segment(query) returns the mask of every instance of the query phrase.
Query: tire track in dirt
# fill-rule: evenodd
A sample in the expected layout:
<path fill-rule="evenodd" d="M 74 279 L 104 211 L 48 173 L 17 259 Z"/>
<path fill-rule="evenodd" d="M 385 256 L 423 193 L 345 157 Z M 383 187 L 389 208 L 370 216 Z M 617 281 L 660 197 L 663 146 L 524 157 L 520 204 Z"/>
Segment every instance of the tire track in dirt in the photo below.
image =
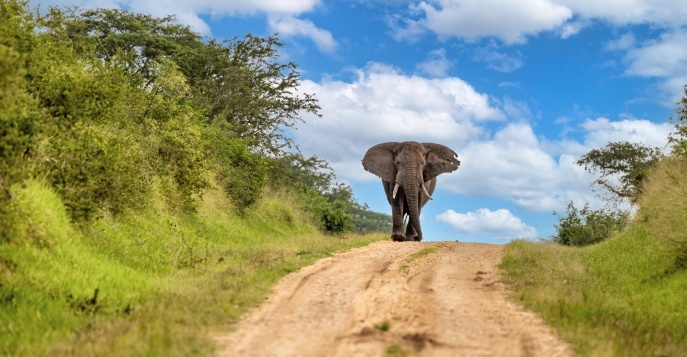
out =
<path fill-rule="evenodd" d="M 218 344 L 218 356 L 383 356 L 389 347 L 400 348 L 409 356 L 571 356 L 569 347 L 553 335 L 540 318 L 506 299 L 504 286 L 499 280 L 497 266 L 503 254 L 503 246 L 473 243 L 446 242 L 442 243 L 379 242 L 368 246 L 343 252 L 317 262 L 285 277 L 277 284 L 271 297 L 239 321 L 234 333 L 217 333 L 213 336 Z M 410 254 L 434 246 L 437 251 L 413 260 Z"/>

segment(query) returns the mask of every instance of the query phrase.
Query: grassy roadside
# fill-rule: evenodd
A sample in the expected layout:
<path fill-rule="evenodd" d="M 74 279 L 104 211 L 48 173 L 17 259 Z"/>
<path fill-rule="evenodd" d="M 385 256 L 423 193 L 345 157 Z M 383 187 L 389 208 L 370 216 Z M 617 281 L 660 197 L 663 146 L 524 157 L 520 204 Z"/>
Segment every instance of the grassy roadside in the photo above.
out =
<path fill-rule="evenodd" d="M 507 245 L 501 268 L 504 280 L 514 289 L 512 296 L 528 308 L 537 312 L 567 340 L 571 342 L 578 354 L 586 356 L 682 356 L 687 350 L 687 312 L 684 294 L 687 289 L 687 273 L 682 262 L 685 232 L 687 228 L 687 220 L 684 209 L 687 205 L 687 168 L 682 164 L 666 163 L 650 178 L 641 201 L 639 214 L 627 230 L 602 243 L 582 248 L 565 247 L 553 244 L 515 241 Z"/>
<path fill-rule="evenodd" d="M 101 356 L 105 355 L 176 356 L 209 355 L 214 345 L 208 339 L 208 330 L 227 324 L 264 299 L 278 278 L 335 251 L 363 245 L 382 239 L 382 235 L 332 237 L 320 235 L 295 207 L 289 194 L 280 193 L 264 198 L 256 209 L 239 218 L 221 192 L 207 191 L 199 205 L 197 214 L 173 214 L 161 208 L 116 218 L 106 217 L 89 226 L 77 228 L 70 223 L 60 198 L 41 183 L 30 180 L 25 187 L 16 189 L 15 207 L 17 239 L 0 244 L 0 354 L 12 356 L 51 355 Z"/>

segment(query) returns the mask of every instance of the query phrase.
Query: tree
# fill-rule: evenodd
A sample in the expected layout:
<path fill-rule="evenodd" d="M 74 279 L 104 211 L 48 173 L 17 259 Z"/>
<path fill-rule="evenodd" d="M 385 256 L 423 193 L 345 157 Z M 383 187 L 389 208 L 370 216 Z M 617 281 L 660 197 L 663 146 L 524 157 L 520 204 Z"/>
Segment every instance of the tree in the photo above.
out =
<path fill-rule="evenodd" d="M 554 225 L 557 233 L 553 240 L 557 243 L 572 246 L 583 246 L 598 243 L 608 238 L 615 232 L 621 231 L 627 224 L 628 220 L 628 213 L 617 209 L 603 208 L 596 210 L 590 209 L 588 203 L 581 209 L 577 209 L 572 201 L 567 205 L 566 215 L 559 215 L 554 211 L 559 223 Z"/>
<path fill-rule="evenodd" d="M 658 162 L 664 156 L 659 148 L 651 148 L 638 143 L 620 142 L 612 142 L 600 149 L 594 149 L 584 155 L 576 163 L 590 172 L 598 171 L 601 176 L 592 183 L 606 189 L 614 195 L 616 199 L 621 201 L 627 199 L 631 202 L 635 202 L 641 192 L 641 183 L 645 179 L 650 168 Z"/>
<path fill-rule="evenodd" d="M 12 186 L 26 178 L 29 172 L 29 161 L 35 153 L 37 142 L 36 136 L 40 130 L 39 120 L 40 116 L 37 103 L 27 92 L 26 65 L 30 58 L 32 49 L 35 45 L 34 32 L 34 21 L 30 13 L 24 10 L 28 3 L 19 1 L 2 1 L 0 5 L 0 243 L 10 240 L 13 234 L 11 230 L 12 225 Z"/>
<path fill-rule="evenodd" d="M 672 144 L 672 153 L 677 156 L 683 158 L 687 158 L 687 84 L 684 88 L 684 96 L 676 103 L 679 105 L 675 113 L 676 117 L 671 116 L 671 121 L 674 125 L 674 131 L 669 136 L 669 143 Z"/>
<path fill-rule="evenodd" d="M 192 88 L 188 99 L 204 111 L 208 124 L 219 120 L 226 121 L 229 125 L 224 127 L 249 145 L 250 149 L 272 154 L 281 154 L 282 148 L 294 146 L 293 141 L 281 133 L 284 127 L 292 127 L 302 120 L 302 113 L 311 113 L 317 115 L 320 108 L 313 94 L 299 93 L 300 75 L 294 62 L 279 63 L 278 49 L 282 44 L 275 35 L 264 38 L 248 34 L 242 39 L 236 38 L 220 42 L 209 38 L 205 43 L 200 35 L 192 31 L 189 27 L 177 24 L 174 16 L 156 18 L 123 10 L 97 9 L 72 14 L 66 25 L 68 37 L 79 44 L 88 38 L 97 40 L 95 55 L 106 62 L 123 57 L 134 81 L 144 88 L 150 87 L 158 75 L 155 64 L 165 59 L 173 60 Z"/>

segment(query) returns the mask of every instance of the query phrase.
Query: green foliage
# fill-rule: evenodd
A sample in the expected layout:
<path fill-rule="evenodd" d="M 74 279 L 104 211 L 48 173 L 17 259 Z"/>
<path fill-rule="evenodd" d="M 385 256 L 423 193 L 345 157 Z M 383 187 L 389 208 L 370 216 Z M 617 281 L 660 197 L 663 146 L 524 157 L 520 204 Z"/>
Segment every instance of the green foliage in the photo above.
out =
<path fill-rule="evenodd" d="M 583 246 L 598 243 L 610 237 L 615 233 L 622 231 L 628 225 L 628 213 L 616 208 L 614 209 L 606 207 L 595 210 L 589 208 L 588 202 L 582 209 L 577 209 L 571 201 L 567 206 L 566 215 L 558 215 L 555 211 L 553 215 L 557 215 L 558 223 L 554 225 L 557 234 L 552 241 L 560 244 L 572 246 Z"/>
<path fill-rule="evenodd" d="M 218 330 L 263 300 L 278 278 L 335 251 L 369 243 L 381 236 L 331 238 L 321 236 L 300 211 L 292 211 L 294 196 L 267 197 L 256 203 L 256 208 L 243 217 L 235 215 L 227 198 L 219 191 L 207 191 L 194 213 L 175 213 L 162 207 L 116 216 L 107 215 L 93 223 L 77 226 L 72 224 L 59 196 L 43 183 L 29 179 L 23 187 L 13 187 L 15 194 L 12 224 L 17 233 L 12 241 L 0 243 L 0 354 L 10 356 L 59 355 L 81 356 L 136 355 L 160 355 L 171 356 L 210 355 L 213 344 L 207 335 L 208 329 Z M 166 194 L 154 184 L 152 196 L 157 200 Z"/>
<path fill-rule="evenodd" d="M 222 128 L 228 125 L 224 122 L 216 122 L 206 127 L 205 136 L 206 149 L 215 162 L 216 180 L 231 198 L 239 212 L 243 212 L 257 202 L 262 194 L 270 167 L 270 161 L 263 156 L 250 150 L 243 140 L 232 136 Z"/>
<path fill-rule="evenodd" d="M 387 215 L 371 211 L 367 205 L 361 205 L 355 200 L 351 188 L 344 183 L 336 182 L 336 177 L 332 169 L 327 162 L 316 157 L 305 158 L 299 154 L 288 154 L 275 160 L 270 175 L 270 182 L 274 187 L 291 188 L 303 195 L 305 208 L 311 212 L 321 228 L 328 232 L 335 233 L 341 233 L 355 230 L 360 233 L 379 232 L 389 231 L 391 227 L 391 218 Z"/>
<path fill-rule="evenodd" d="M 512 296 L 527 308 L 535 311 L 565 339 L 571 343 L 577 355 L 584 356 L 675 356 L 684 354 L 687 338 L 687 312 L 684 308 L 684 292 L 687 287 L 687 270 L 669 272 L 673 263 L 662 254 L 664 248 L 659 237 L 641 224 L 635 224 L 616 236 L 599 244 L 582 248 L 570 247 L 553 244 L 516 241 L 506 245 L 505 255 L 500 266 L 504 281 L 514 290 Z"/>
<path fill-rule="evenodd" d="M 252 150 L 260 150 L 275 154 L 294 143 L 282 134 L 283 127 L 291 127 L 301 120 L 300 114 L 308 112 L 317 114 L 320 109 L 313 94 L 299 94 L 300 75 L 294 62 L 278 63 L 278 49 L 283 44 L 274 36 L 264 38 L 248 35 L 241 39 L 236 38 L 222 42 L 211 39 L 203 42 L 201 37 L 186 27 L 176 23 L 173 15 L 161 19 L 122 10 L 97 9 L 72 14 L 65 24 L 70 39 L 78 42 L 87 39 L 96 40 L 95 57 L 108 61 L 118 57 L 120 53 L 128 54 L 126 65 L 134 79 L 146 87 L 157 81 L 158 73 L 152 63 L 167 59 L 173 61 L 188 81 L 193 95 L 189 97 L 197 108 L 205 113 L 208 122 L 223 121 L 229 124 L 223 127 L 237 137 L 242 137 Z"/>
<path fill-rule="evenodd" d="M 679 155 L 675 154 L 653 165 L 642 182 L 642 192 L 636 201 L 638 212 L 627 228 L 598 244 L 581 248 L 552 244 L 517 241 L 507 245 L 501 267 L 505 281 L 514 289 L 514 297 L 541 315 L 569 341 L 580 355 L 664 356 L 681 355 L 687 346 L 687 312 L 684 308 L 684 292 L 687 286 L 687 240 L 684 233 L 687 229 L 687 162 Z M 585 232 L 582 228 L 589 220 L 590 211 L 577 210 L 569 205 L 570 217 L 587 218 L 588 221 L 564 218 L 558 222 L 579 228 L 572 233 Z M 602 217 L 601 222 L 614 222 L 610 217 Z M 568 238 L 577 237 L 571 233 Z"/>
<path fill-rule="evenodd" d="M 10 241 L 16 233 L 11 223 L 14 216 L 12 201 L 14 196 L 11 187 L 27 178 L 30 174 L 29 162 L 34 156 L 38 141 L 37 136 L 40 130 L 40 113 L 37 103 L 28 91 L 28 85 L 25 79 L 27 63 L 30 59 L 31 49 L 37 44 L 33 35 L 33 15 L 24 11 L 27 2 L 2 2 L 0 4 L 0 242 Z"/>
<path fill-rule="evenodd" d="M 159 19 L 117 10 L 64 11 L 53 7 L 44 15 L 32 15 L 25 0 L 0 1 L 0 355 L 210 355 L 207 330 L 232 320 L 262 300 L 279 277 L 338 249 L 366 244 L 382 236 L 354 237 L 343 235 L 322 237 L 311 222 L 314 212 L 322 229 L 341 233 L 351 230 L 350 208 L 356 206 L 349 186 L 333 184 L 333 174 L 323 181 L 293 179 L 297 177 L 318 177 L 320 161 L 293 171 L 297 175 L 271 180 L 290 183 L 276 191 L 265 184 L 289 141 L 281 136 L 281 129 L 297 122 L 301 113 L 319 110 L 313 96 L 298 94 L 299 76 L 295 64 L 277 62 L 278 39 L 252 37 L 220 43 L 206 40 L 170 17 Z M 306 213 L 300 208 L 312 204 Z"/>
<path fill-rule="evenodd" d="M 669 158 L 660 163 L 648 178 L 645 187 L 645 194 L 639 199 L 640 207 L 638 218 L 659 240 L 665 244 L 666 248 L 663 254 L 674 263 L 674 269 L 682 269 L 687 268 L 687 236 L 683 233 L 687 231 L 687 161 L 683 158 L 678 156 Z"/>
<path fill-rule="evenodd" d="M 581 157 L 577 164 L 583 166 L 588 172 L 599 171 L 600 177 L 594 183 L 608 190 L 619 200 L 628 199 L 633 202 L 641 195 L 642 183 L 652 166 L 662 159 L 663 155 L 660 149 L 647 147 L 637 143 L 621 142 L 610 142 L 604 148 L 592 150 Z"/>
<path fill-rule="evenodd" d="M 684 94 L 678 103 L 678 107 L 675 112 L 676 116 L 675 117 L 671 116 L 671 121 L 674 125 L 674 131 L 669 136 L 669 141 L 672 145 L 672 153 L 680 158 L 687 159 L 687 84 L 684 88 Z"/>

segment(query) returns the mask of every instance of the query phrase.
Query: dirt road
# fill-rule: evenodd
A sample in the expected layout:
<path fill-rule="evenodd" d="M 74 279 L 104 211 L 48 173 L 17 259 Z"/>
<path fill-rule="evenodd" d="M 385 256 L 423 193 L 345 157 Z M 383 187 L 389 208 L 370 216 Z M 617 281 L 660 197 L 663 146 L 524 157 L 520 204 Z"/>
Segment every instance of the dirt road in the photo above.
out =
<path fill-rule="evenodd" d="M 281 280 L 268 300 L 241 320 L 234 333 L 215 335 L 220 356 L 522 356 L 570 356 L 570 349 L 552 333 L 539 317 L 508 301 L 496 267 L 503 253 L 503 246 L 472 243 L 411 243 L 379 242 L 369 246 L 342 252 L 287 276 Z"/>

